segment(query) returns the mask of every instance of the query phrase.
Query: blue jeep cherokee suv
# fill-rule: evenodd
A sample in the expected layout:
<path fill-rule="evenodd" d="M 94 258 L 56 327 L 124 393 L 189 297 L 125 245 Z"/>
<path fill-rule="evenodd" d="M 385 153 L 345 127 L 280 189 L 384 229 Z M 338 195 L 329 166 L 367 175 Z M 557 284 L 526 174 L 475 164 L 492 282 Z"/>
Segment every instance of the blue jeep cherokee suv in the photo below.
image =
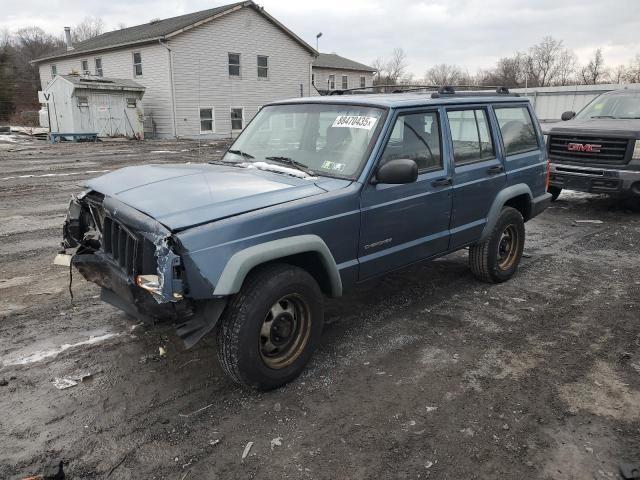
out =
<path fill-rule="evenodd" d="M 445 89 L 435 93 L 422 92 L 301 98 L 265 105 L 221 159 L 205 164 L 150 165 L 125 168 L 86 182 L 87 190 L 72 199 L 64 228 L 64 248 L 74 251 L 70 261 L 86 279 L 101 285 L 103 300 L 143 320 L 170 318 L 177 322 L 177 332 L 189 347 L 215 328 L 220 365 L 238 383 L 264 389 L 280 386 L 300 374 L 318 344 L 323 326 L 323 295 L 337 297 L 353 285 L 407 265 L 468 247 L 471 272 L 482 281 L 501 282 L 510 278 L 518 267 L 525 241 L 524 223 L 544 210 L 551 198 L 547 191 L 549 170 L 541 131 L 529 101 L 501 90 L 494 93 L 470 92 L 458 93 Z"/>

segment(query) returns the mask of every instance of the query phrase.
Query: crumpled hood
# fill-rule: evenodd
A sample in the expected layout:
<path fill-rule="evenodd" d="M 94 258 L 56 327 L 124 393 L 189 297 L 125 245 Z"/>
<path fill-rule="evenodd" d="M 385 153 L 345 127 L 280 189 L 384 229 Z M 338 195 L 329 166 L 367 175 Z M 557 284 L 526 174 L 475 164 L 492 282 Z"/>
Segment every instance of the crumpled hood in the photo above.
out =
<path fill-rule="evenodd" d="M 571 134 L 598 135 L 603 134 L 609 136 L 619 136 L 625 138 L 640 138 L 640 119 L 620 119 L 593 118 L 589 119 L 574 119 L 563 122 L 553 123 L 542 130 L 548 130 L 548 134 Z"/>
<path fill-rule="evenodd" d="M 205 164 L 181 164 L 177 165 L 151 165 L 127 167 L 88 181 L 84 184 L 91 189 L 116 199 L 152 217 L 173 231 L 266 207 L 327 192 L 316 184 L 323 184 L 323 179 L 306 179 L 254 169 Z"/>

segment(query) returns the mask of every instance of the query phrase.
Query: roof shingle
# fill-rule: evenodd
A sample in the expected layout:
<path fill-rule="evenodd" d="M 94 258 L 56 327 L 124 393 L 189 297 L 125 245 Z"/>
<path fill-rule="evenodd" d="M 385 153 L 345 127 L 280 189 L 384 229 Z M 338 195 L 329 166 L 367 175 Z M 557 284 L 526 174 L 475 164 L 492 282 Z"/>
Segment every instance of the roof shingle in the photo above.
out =
<path fill-rule="evenodd" d="M 340 56 L 336 54 L 332 54 L 320 53 L 313 63 L 313 67 L 322 68 L 327 68 L 373 72 L 377 70 L 371 67 Z"/>

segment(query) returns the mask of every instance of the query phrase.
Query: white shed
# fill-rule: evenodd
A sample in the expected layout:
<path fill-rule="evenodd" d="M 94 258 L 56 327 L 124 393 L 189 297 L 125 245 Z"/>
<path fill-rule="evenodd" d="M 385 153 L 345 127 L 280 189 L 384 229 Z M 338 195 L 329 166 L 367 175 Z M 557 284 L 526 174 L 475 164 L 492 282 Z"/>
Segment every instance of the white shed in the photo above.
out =
<path fill-rule="evenodd" d="M 145 87 L 131 80 L 77 75 L 57 75 L 40 95 L 40 100 L 47 105 L 51 132 L 59 134 L 96 134 L 100 137 L 114 137 L 143 138 L 143 121 L 144 115 L 142 103 Z"/>

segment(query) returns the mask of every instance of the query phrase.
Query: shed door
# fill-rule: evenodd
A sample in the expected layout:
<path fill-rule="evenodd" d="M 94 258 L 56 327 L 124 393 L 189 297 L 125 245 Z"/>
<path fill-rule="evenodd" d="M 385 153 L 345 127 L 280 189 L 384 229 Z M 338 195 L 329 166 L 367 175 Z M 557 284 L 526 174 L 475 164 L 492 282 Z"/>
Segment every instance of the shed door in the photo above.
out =
<path fill-rule="evenodd" d="M 112 93 L 110 96 L 110 110 L 111 132 L 111 136 L 125 136 L 127 131 L 126 124 L 124 99 L 122 94 L 116 94 Z"/>
<path fill-rule="evenodd" d="M 93 95 L 94 101 L 93 103 L 95 110 L 94 114 L 96 130 L 99 136 L 104 137 L 111 136 L 112 132 L 111 125 L 111 118 L 109 100 L 109 94 L 96 94 Z"/>

